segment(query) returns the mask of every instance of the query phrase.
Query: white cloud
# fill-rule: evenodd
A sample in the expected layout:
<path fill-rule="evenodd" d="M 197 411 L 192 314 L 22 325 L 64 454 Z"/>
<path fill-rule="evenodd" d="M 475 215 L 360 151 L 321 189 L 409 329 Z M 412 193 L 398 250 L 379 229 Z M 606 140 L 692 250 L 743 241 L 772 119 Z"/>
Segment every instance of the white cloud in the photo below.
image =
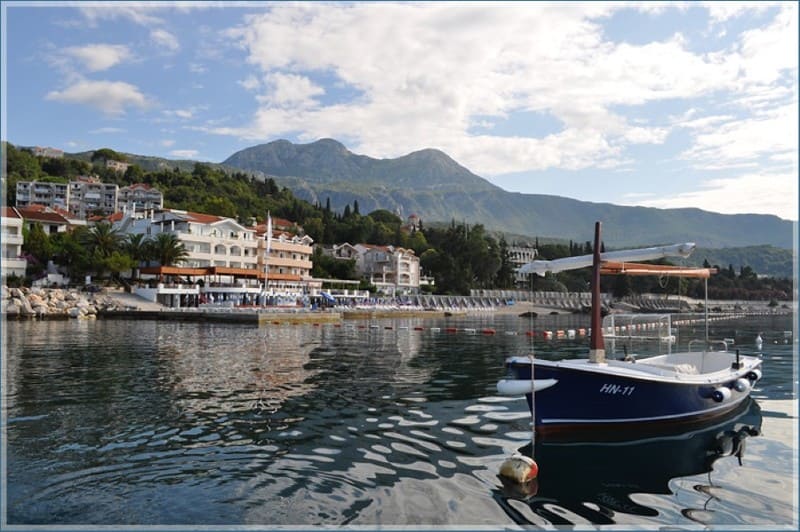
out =
<path fill-rule="evenodd" d="M 763 92 L 766 74 L 754 71 L 761 56 L 757 42 L 784 43 L 793 26 L 783 14 L 763 32 L 750 32 L 736 49 L 704 54 L 691 52 L 683 35 L 641 45 L 605 41 L 601 20 L 619 5 L 606 3 L 566 4 L 337 4 L 274 4 L 268 13 L 248 16 L 243 24 L 225 33 L 247 52 L 247 60 L 261 73 L 238 82 L 249 91 L 259 89 L 262 76 L 268 90 L 257 93 L 258 108 L 251 123 L 211 131 L 251 139 L 267 139 L 299 131 L 302 138 L 311 140 L 326 136 L 355 139 L 352 149 L 378 157 L 395 156 L 428 146 L 440 148 L 480 175 L 551 168 L 610 167 L 627 163 L 626 149 L 634 144 L 662 144 L 677 124 L 655 114 L 634 122 L 623 108 L 641 108 L 653 102 L 683 100 L 733 92 L 744 98 Z M 520 111 L 546 112 L 563 124 L 562 132 L 538 137 L 481 135 L 467 133 L 479 118 L 504 117 Z M 314 81 L 319 72 L 333 76 L 357 98 L 324 105 L 324 89 Z M 771 61 L 763 70 L 773 73 L 792 63 L 792 58 Z M 763 96 L 766 107 L 772 106 L 776 92 Z M 754 72 L 760 89 L 742 73 Z M 767 39 L 768 31 L 779 31 L 781 36 Z M 720 20 L 734 16 L 717 11 Z M 699 115 L 694 120 L 711 120 Z"/>
<path fill-rule="evenodd" d="M 154 15 L 155 12 L 162 10 L 164 6 L 160 6 L 157 4 L 142 4 L 115 2 L 110 2 L 106 3 L 95 3 L 78 7 L 85 20 L 85 23 L 91 27 L 97 26 L 99 22 L 107 20 L 128 20 L 140 25 L 149 26 L 163 24 L 164 20 Z"/>
<path fill-rule="evenodd" d="M 717 24 L 739 17 L 750 14 L 763 12 L 776 4 L 769 2 L 753 2 L 731 1 L 712 1 L 710 2 L 703 2 L 703 6 L 707 9 L 712 23 Z"/>
<path fill-rule="evenodd" d="M 119 115 L 124 114 L 126 109 L 130 107 L 145 108 L 149 104 L 146 98 L 136 86 L 125 82 L 115 81 L 103 81 L 81 80 L 60 91 L 51 91 L 46 95 L 46 99 L 68 103 L 81 104 L 96 108 L 109 115 Z"/>
<path fill-rule="evenodd" d="M 765 27 L 750 30 L 743 33 L 741 41 L 741 64 L 745 71 L 747 79 L 759 83 L 771 83 L 778 79 L 785 72 L 793 72 L 797 78 L 798 56 L 798 12 L 796 3 L 784 5 L 771 24 Z"/>
<path fill-rule="evenodd" d="M 198 112 L 205 110 L 208 107 L 204 105 L 197 105 L 193 106 L 190 106 L 186 108 L 175 109 L 165 110 L 162 112 L 164 116 L 170 119 L 189 120 L 196 117 Z"/>
<path fill-rule="evenodd" d="M 258 78 L 252 75 L 248 75 L 244 80 L 239 80 L 237 83 L 242 86 L 245 90 L 249 91 L 253 91 L 261 87 L 261 83 Z"/>
<path fill-rule="evenodd" d="M 180 48 L 179 42 L 176 36 L 163 28 L 157 28 L 150 31 L 150 39 L 159 47 L 165 51 L 171 53 L 177 52 Z"/>
<path fill-rule="evenodd" d="M 164 147 L 171 147 L 175 144 L 175 140 L 171 139 L 165 139 L 160 142 L 160 144 Z"/>
<path fill-rule="evenodd" d="M 768 173 L 754 172 L 728 178 L 714 178 L 701 183 L 699 188 L 692 191 L 655 199 L 647 199 L 640 197 L 624 197 L 622 204 L 628 204 L 661 208 L 679 208 L 694 207 L 713 212 L 733 214 L 742 212 L 766 214 L 774 214 L 784 219 L 798 221 L 798 185 L 796 173 Z"/>
<path fill-rule="evenodd" d="M 173 150 L 169 152 L 169 155 L 180 158 L 185 159 L 193 159 L 198 157 L 199 151 L 191 149 L 187 149 L 183 150 Z"/>
<path fill-rule="evenodd" d="M 94 72 L 106 70 L 126 60 L 131 58 L 131 53 L 127 46 L 121 45 L 99 44 L 89 44 L 84 46 L 67 47 L 63 51 L 64 54 L 77 60 L 82 63 L 87 70 Z"/>
<path fill-rule="evenodd" d="M 762 158 L 768 158 L 778 161 L 797 161 L 798 135 L 798 104 L 794 102 L 747 118 L 720 121 L 711 128 L 705 128 L 697 134 L 692 147 L 683 153 L 684 158 L 695 161 L 696 165 L 702 168 L 708 168 L 710 164 L 715 168 L 740 165 L 744 163 L 753 163 Z"/>
<path fill-rule="evenodd" d="M 191 119 L 194 115 L 194 111 L 191 109 L 177 109 L 175 110 L 167 110 L 162 113 L 169 117 L 173 117 L 186 120 L 187 119 Z"/>
<path fill-rule="evenodd" d="M 89 133 L 94 134 L 111 134 L 124 133 L 128 130 L 122 128 L 112 127 L 103 127 L 89 131 Z"/>
<path fill-rule="evenodd" d="M 313 83 L 308 77 L 291 74 L 276 73 L 268 76 L 265 81 L 269 87 L 268 93 L 258 98 L 262 102 L 278 106 L 291 106 L 295 108 L 306 108 L 316 106 L 315 96 L 322 96 L 325 92 L 323 88 Z"/>

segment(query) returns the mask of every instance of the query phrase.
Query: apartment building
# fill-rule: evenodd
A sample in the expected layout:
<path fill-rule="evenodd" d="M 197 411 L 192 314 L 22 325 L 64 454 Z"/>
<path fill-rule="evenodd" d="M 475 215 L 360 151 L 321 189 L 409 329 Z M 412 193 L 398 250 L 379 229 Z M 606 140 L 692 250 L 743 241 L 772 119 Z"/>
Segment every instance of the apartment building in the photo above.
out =
<path fill-rule="evenodd" d="M 167 209 L 159 211 L 150 211 L 150 217 L 135 218 L 129 213 L 120 221 L 114 224 L 123 234 L 140 234 L 153 238 L 160 233 L 171 233 L 182 243 L 188 253 L 188 257 L 180 266 L 189 268 L 222 267 L 256 270 L 259 263 L 258 252 L 259 244 L 254 230 L 244 227 L 232 219 L 218 216 L 173 209 Z"/>
<path fill-rule="evenodd" d="M 16 207 L 24 207 L 32 205 L 42 205 L 52 208 L 68 209 L 69 205 L 69 185 L 65 183 L 60 183 L 37 181 L 19 181 L 16 186 Z"/>
<path fill-rule="evenodd" d="M 116 184 L 104 183 L 95 178 L 81 176 L 67 183 L 59 183 L 39 181 L 21 181 L 16 184 L 16 207 L 40 205 L 54 209 L 67 210 L 72 216 L 84 219 L 96 214 L 109 215 L 118 211 L 120 190 Z M 137 204 L 137 211 L 140 203 L 143 208 L 161 208 L 163 204 L 163 194 L 158 190 L 143 184 L 136 184 L 123 188 L 125 201 Z"/>
<path fill-rule="evenodd" d="M 269 246 L 269 252 L 266 264 L 262 261 L 258 266 L 262 271 L 266 268 L 267 276 L 270 286 L 296 290 L 306 290 L 311 282 L 311 278 L 313 247 L 313 239 L 307 235 L 300 234 L 303 230 L 292 222 L 279 218 L 272 218 L 273 230 L 267 247 L 267 224 L 260 224 L 253 227 L 262 243 L 263 251 L 259 257 L 267 257 L 266 251 Z"/>
<path fill-rule="evenodd" d="M 125 173 L 131 164 L 123 162 L 109 159 L 105 161 L 105 167 L 111 169 L 118 173 Z"/>
<path fill-rule="evenodd" d="M 538 251 L 534 245 L 511 245 L 508 249 L 510 263 L 512 264 L 515 270 L 515 285 L 519 287 L 526 287 L 529 282 L 529 274 L 522 274 L 517 271 L 521 266 L 536 259 Z"/>
<path fill-rule="evenodd" d="M 0 224 L 1 229 L 0 238 L 0 246 L 2 257 L 1 271 L 4 278 L 13 275 L 24 278 L 27 265 L 26 259 L 22 257 L 23 233 L 23 218 L 16 208 L 3 206 L 1 211 Z"/>
<path fill-rule="evenodd" d="M 324 251 L 334 258 L 345 260 L 354 259 L 357 272 L 385 294 L 396 295 L 414 294 L 419 292 L 420 282 L 420 268 L 419 259 L 415 254 L 413 250 L 394 246 L 381 246 L 365 244 L 356 244 L 342 243 Z"/>
<path fill-rule="evenodd" d="M 96 178 L 80 176 L 75 180 L 69 182 L 68 210 L 74 216 L 84 219 L 93 214 L 109 215 L 117 211 L 119 186 L 115 184 L 103 183 Z"/>
<path fill-rule="evenodd" d="M 52 158 L 63 158 L 64 154 L 63 150 L 58 149 L 49 147 L 42 147 L 36 146 L 31 149 L 32 153 L 36 156 L 40 156 Z"/>
<path fill-rule="evenodd" d="M 163 193 L 147 184 L 142 183 L 139 183 L 119 188 L 118 195 L 118 207 L 130 213 L 142 213 L 154 209 L 163 209 Z"/>

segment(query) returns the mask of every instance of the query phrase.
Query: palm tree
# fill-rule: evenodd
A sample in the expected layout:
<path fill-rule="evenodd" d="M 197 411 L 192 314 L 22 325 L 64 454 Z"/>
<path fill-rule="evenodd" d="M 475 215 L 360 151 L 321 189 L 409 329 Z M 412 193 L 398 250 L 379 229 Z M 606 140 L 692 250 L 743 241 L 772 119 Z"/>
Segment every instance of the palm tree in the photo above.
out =
<path fill-rule="evenodd" d="M 123 240 L 123 236 L 110 223 L 102 222 L 91 228 L 85 235 L 85 241 L 84 243 L 87 247 L 89 252 L 98 255 L 103 258 L 109 257 L 116 251 L 120 251 Z"/>
<path fill-rule="evenodd" d="M 188 259 L 188 252 L 181 241 L 173 233 L 159 233 L 150 243 L 153 258 L 158 261 L 161 266 L 171 266 Z"/>
<path fill-rule="evenodd" d="M 133 260 L 135 265 L 133 269 L 133 277 L 138 279 L 138 272 L 142 261 L 149 261 L 150 257 L 151 247 L 148 240 L 144 234 L 128 234 L 127 239 L 123 244 L 123 249 Z"/>
<path fill-rule="evenodd" d="M 103 277 L 106 267 L 105 261 L 116 252 L 119 252 L 123 239 L 122 235 L 109 223 L 103 222 L 94 226 L 82 235 L 83 243 L 87 250 L 92 266 L 98 273 L 99 277 Z"/>

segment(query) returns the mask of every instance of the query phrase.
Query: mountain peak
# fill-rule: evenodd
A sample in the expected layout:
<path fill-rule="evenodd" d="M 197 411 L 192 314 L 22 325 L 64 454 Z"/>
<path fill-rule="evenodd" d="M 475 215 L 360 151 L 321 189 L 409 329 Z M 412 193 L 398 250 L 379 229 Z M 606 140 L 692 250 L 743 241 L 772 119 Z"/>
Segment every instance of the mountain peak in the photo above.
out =
<path fill-rule="evenodd" d="M 481 191 L 496 190 L 495 186 L 460 165 L 441 150 L 435 149 L 423 149 L 394 159 L 377 159 L 363 155 L 355 155 L 336 139 L 324 138 L 308 144 L 296 144 L 283 140 L 244 149 L 232 155 L 222 164 L 252 171 L 257 171 L 278 177 L 301 177 L 308 183 L 349 182 L 364 185 L 382 185 L 419 190 L 440 190 L 451 189 Z"/>

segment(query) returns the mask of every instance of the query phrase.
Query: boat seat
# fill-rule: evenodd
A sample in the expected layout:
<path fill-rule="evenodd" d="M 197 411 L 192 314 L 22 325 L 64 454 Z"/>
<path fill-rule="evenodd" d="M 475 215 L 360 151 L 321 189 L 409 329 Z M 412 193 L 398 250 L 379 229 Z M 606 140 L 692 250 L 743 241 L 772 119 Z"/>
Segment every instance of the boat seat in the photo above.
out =
<path fill-rule="evenodd" d="M 692 364 L 688 363 L 674 364 L 663 364 L 649 363 L 645 362 L 640 364 L 644 365 L 649 366 L 669 371 L 674 371 L 675 373 L 686 374 L 698 374 L 699 372 L 696 366 Z"/>

